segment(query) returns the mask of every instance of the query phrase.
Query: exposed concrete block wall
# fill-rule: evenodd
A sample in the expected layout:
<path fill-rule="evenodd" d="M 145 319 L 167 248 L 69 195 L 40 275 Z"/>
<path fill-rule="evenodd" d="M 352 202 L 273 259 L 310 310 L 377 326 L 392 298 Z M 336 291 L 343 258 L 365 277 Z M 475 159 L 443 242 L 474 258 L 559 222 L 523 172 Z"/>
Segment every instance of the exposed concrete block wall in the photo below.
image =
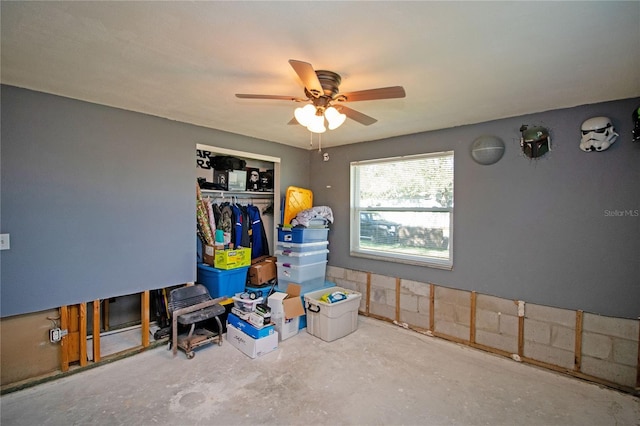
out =
<path fill-rule="evenodd" d="M 339 286 L 357 291 L 363 295 L 359 309 L 361 313 L 398 323 L 402 326 L 504 355 L 519 355 L 523 361 L 635 393 L 640 393 L 639 341 L 640 337 L 640 320 L 606 317 L 564 309 L 520 302 L 525 309 L 519 312 L 517 301 L 448 288 L 429 283 L 398 279 L 382 275 L 329 266 L 327 270 L 327 279 Z"/>
<path fill-rule="evenodd" d="M 428 330 L 430 326 L 430 285 L 425 285 L 425 283 L 409 280 L 401 280 L 400 289 L 400 316 L 399 321 L 404 324 L 409 324 L 421 329 Z"/>
<path fill-rule="evenodd" d="M 371 274 L 370 279 L 370 296 L 369 313 L 374 315 L 392 320 L 396 319 L 396 278 L 375 274 Z"/>
<path fill-rule="evenodd" d="M 436 287 L 435 292 L 434 315 L 434 332 L 448 335 L 463 340 L 469 340 L 470 336 L 471 310 L 471 293 L 466 291 L 451 289 L 444 287 Z"/>
<path fill-rule="evenodd" d="M 524 342 L 524 356 L 536 360 L 570 369 L 574 367 L 576 312 L 568 310 L 530 304 L 525 304 Z"/>
<path fill-rule="evenodd" d="M 494 348 L 514 354 L 518 354 L 518 334 L 519 330 L 518 309 L 517 302 L 510 300 L 479 294 L 476 300 L 476 343 L 489 347 Z"/>
<path fill-rule="evenodd" d="M 640 322 L 636 320 L 614 318 L 585 313 L 583 318 L 582 337 L 582 356 L 581 371 L 587 374 L 602 378 L 631 387 L 636 386 L 636 376 L 638 369 L 639 349 L 638 340 L 640 333 Z"/>

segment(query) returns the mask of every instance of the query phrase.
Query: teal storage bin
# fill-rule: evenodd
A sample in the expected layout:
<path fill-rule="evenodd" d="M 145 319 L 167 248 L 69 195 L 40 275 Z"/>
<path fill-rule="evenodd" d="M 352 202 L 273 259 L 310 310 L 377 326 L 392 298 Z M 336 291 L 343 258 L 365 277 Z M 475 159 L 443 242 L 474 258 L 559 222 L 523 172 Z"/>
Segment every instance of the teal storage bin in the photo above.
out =
<path fill-rule="evenodd" d="M 200 262 L 197 266 L 197 282 L 204 285 L 208 290 L 212 298 L 223 297 L 231 297 L 244 291 L 247 279 L 247 274 L 250 267 L 244 267 L 226 270 L 215 268 Z"/>

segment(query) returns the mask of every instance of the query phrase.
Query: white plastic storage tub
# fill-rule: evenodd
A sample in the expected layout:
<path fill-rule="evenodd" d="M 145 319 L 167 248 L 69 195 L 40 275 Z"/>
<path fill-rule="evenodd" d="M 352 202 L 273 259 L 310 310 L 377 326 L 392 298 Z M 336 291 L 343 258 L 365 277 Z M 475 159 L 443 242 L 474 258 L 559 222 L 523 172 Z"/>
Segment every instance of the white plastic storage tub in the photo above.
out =
<path fill-rule="evenodd" d="M 281 279 L 296 283 L 301 283 L 308 280 L 320 278 L 324 281 L 326 270 L 327 260 L 303 266 L 291 265 L 287 265 L 276 261 L 278 281 Z"/>
<path fill-rule="evenodd" d="M 321 262 L 326 261 L 329 250 L 324 250 L 305 252 L 295 252 L 276 250 L 275 253 L 277 261 L 285 265 L 305 266 Z"/>
<path fill-rule="evenodd" d="M 276 250 L 282 251 L 286 253 L 291 252 L 296 253 L 300 253 L 313 252 L 326 249 L 329 243 L 328 241 L 318 241 L 320 242 L 304 243 L 281 242 L 277 242 Z"/>
<path fill-rule="evenodd" d="M 358 325 L 358 308 L 360 304 L 361 297 L 361 293 L 339 287 L 331 287 L 304 294 L 307 320 L 306 328 L 308 333 L 325 341 L 330 342 L 343 337 L 355 331 Z M 327 303 L 320 300 L 326 293 L 343 292 L 347 294 L 347 299 L 332 303 Z"/>
<path fill-rule="evenodd" d="M 300 284 L 303 292 L 311 291 L 322 287 L 325 282 L 326 269 L 327 261 L 325 260 L 320 262 L 302 266 L 293 265 L 288 263 L 276 262 L 277 270 L 278 291 L 285 291 L 289 283 Z"/>

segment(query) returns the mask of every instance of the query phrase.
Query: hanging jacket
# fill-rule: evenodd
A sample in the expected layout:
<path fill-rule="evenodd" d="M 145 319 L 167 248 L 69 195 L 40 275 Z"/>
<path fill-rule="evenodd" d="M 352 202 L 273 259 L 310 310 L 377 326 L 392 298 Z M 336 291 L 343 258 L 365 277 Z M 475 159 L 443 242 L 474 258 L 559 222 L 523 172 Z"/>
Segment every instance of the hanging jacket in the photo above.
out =
<path fill-rule="evenodd" d="M 248 205 L 247 207 L 248 217 L 251 229 L 252 259 L 265 255 L 269 255 L 269 249 L 267 237 L 261 217 L 259 208 L 253 205 Z"/>
<path fill-rule="evenodd" d="M 232 241 L 236 247 L 244 247 L 246 248 L 251 247 L 250 226 L 249 218 L 245 207 L 235 204 L 231 206 L 234 216 L 234 223 L 232 237 Z"/>

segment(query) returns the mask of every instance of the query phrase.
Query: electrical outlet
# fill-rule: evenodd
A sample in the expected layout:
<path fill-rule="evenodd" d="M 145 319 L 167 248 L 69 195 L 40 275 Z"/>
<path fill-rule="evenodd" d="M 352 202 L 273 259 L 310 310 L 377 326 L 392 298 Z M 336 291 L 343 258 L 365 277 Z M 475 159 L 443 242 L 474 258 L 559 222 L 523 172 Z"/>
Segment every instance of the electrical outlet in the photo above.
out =
<path fill-rule="evenodd" d="M 10 234 L 6 233 L 8 234 L 0 234 L 0 250 L 6 250 L 10 249 Z"/>
<path fill-rule="evenodd" d="M 62 338 L 63 337 L 68 334 L 68 330 L 64 329 L 56 328 L 52 328 L 54 329 L 50 329 L 50 342 L 53 343 L 59 342 Z"/>

